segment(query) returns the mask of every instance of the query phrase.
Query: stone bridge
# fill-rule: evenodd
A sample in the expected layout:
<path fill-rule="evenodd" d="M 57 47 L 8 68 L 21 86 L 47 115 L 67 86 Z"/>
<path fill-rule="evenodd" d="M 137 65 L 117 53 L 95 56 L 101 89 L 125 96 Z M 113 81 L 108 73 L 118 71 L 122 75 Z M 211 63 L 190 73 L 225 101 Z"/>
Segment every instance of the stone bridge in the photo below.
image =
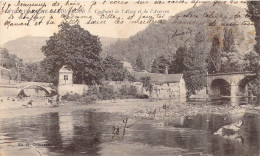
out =
<path fill-rule="evenodd" d="M 52 90 L 53 84 L 51 83 L 35 82 L 22 82 L 24 83 L 20 83 L 16 85 L 17 87 L 17 95 L 18 95 L 25 89 L 33 88 L 37 87 L 41 88 L 46 91 L 46 93 L 50 94 L 53 89 Z"/>
<path fill-rule="evenodd" d="M 256 74 L 252 72 L 237 72 L 235 73 L 226 73 L 208 74 L 207 77 L 207 92 L 211 98 L 212 97 L 229 96 L 231 97 L 242 96 L 248 96 L 248 83 L 256 78 Z"/>

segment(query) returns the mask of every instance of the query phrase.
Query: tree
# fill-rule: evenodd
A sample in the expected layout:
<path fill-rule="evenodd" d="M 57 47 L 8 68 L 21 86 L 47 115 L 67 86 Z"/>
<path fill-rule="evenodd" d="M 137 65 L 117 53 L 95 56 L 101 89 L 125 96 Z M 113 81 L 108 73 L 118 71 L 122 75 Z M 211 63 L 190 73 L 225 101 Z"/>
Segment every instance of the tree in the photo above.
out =
<path fill-rule="evenodd" d="M 6 68 L 9 69 L 13 68 L 17 68 L 17 65 L 22 66 L 23 64 L 23 60 L 19 58 L 14 54 L 10 54 L 8 50 L 5 48 L 0 48 L 1 57 L 2 61 L 1 59 L 1 65 Z"/>
<path fill-rule="evenodd" d="M 157 60 L 155 58 L 152 63 L 151 70 L 152 73 L 159 73 L 159 69 Z"/>
<path fill-rule="evenodd" d="M 54 80 L 51 76 L 50 77 L 47 73 L 42 67 L 41 62 L 36 62 L 34 63 L 27 63 L 22 67 L 20 71 L 21 71 L 21 79 L 24 81 L 43 82 L 54 83 L 56 83 L 58 82 L 58 80 Z"/>
<path fill-rule="evenodd" d="M 165 73 L 166 66 L 167 67 L 171 66 L 170 65 L 169 61 L 168 61 L 164 55 L 161 55 L 161 56 L 157 58 L 158 67 L 159 73 Z"/>
<path fill-rule="evenodd" d="M 258 1 L 248 1 L 247 4 L 248 7 L 247 14 L 246 16 L 249 17 L 254 24 L 256 33 L 255 36 L 256 43 L 254 47 L 255 50 L 258 55 L 260 55 L 260 22 L 260 6 Z M 256 69 L 257 81 L 258 81 L 257 88 L 257 104 L 260 105 L 260 67 L 259 58 L 258 61 Z"/>
<path fill-rule="evenodd" d="M 182 73 L 186 68 L 184 62 L 184 60 L 186 56 L 185 56 L 187 52 L 187 48 L 186 46 L 182 46 L 178 48 L 176 52 L 176 59 L 171 63 L 170 68 L 170 72 L 173 73 Z"/>
<path fill-rule="evenodd" d="M 244 70 L 247 71 L 252 71 L 256 72 L 257 70 L 258 63 L 259 59 L 259 54 L 254 51 L 251 51 L 245 55 L 245 66 Z"/>
<path fill-rule="evenodd" d="M 221 66 L 221 72 L 239 72 L 243 71 L 245 65 L 245 61 L 244 60 L 245 56 L 243 52 L 238 50 L 235 45 L 234 42 L 234 37 L 232 29 L 224 29 L 223 50 L 221 58 L 222 65 Z"/>
<path fill-rule="evenodd" d="M 101 43 L 98 37 L 90 34 L 87 30 L 85 30 L 78 25 L 70 25 L 67 23 L 62 23 L 58 27 L 60 29 L 58 33 L 54 33 L 54 35 L 50 37 L 45 46 L 42 47 L 42 51 L 46 57 L 43 63 L 44 67 L 50 75 L 55 76 L 63 65 L 67 66 L 73 70 L 74 79 L 74 83 L 83 83 L 90 84 L 97 83 L 102 79 L 101 70 L 101 60 L 100 56 L 101 50 Z"/>
<path fill-rule="evenodd" d="M 123 64 L 118 60 L 111 56 L 107 56 L 102 62 L 102 67 L 105 81 L 106 80 L 119 81 L 123 81 L 126 77 L 127 79 L 126 72 L 127 72 L 126 69 L 123 68 Z"/>
<path fill-rule="evenodd" d="M 145 70 L 145 66 L 143 60 L 143 59 L 140 53 L 139 53 L 136 59 L 136 70 L 140 71 Z"/>
<path fill-rule="evenodd" d="M 230 29 L 224 28 L 224 32 L 223 47 L 223 51 L 227 53 L 232 51 L 232 47 L 234 44 L 234 35 L 232 29 Z"/>
<path fill-rule="evenodd" d="M 149 76 L 144 76 L 146 77 L 141 77 L 140 79 L 143 84 L 143 87 L 151 93 L 153 88 L 152 82 L 151 81 L 151 77 Z"/>
<path fill-rule="evenodd" d="M 220 71 L 221 67 L 221 57 L 220 44 L 219 37 L 215 35 L 212 40 L 212 44 L 211 49 L 209 53 L 208 62 L 208 72 L 211 73 L 216 73 Z"/>
<path fill-rule="evenodd" d="M 205 42 L 204 38 L 204 33 L 202 32 L 198 32 L 196 35 L 195 42 L 193 46 L 189 48 L 186 54 L 186 56 L 184 60 L 184 64 L 187 69 L 184 72 L 184 78 L 186 83 L 187 89 L 187 95 L 188 97 L 193 94 L 196 94 L 196 92 L 202 89 L 206 86 L 206 77 L 207 71 L 206 64 L 206 60 L 208 53 L 207 49 L 204 43 Z"/>

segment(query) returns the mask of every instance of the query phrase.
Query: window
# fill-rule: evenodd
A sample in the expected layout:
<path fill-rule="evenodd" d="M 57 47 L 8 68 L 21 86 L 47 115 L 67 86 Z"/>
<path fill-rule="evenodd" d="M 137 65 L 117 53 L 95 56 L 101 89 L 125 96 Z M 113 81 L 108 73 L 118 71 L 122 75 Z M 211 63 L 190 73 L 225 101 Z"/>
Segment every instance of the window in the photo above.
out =
<path fill-rule="evenodd" d="M 68 75 L 64 75 L 64 80 L 68 80 Z"/>

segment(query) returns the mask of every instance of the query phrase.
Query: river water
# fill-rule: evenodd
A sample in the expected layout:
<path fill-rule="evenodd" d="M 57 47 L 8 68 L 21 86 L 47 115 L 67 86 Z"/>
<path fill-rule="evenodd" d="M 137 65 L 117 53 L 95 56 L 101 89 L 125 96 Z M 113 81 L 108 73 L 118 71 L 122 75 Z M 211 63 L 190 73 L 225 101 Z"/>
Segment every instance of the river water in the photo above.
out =
<path fill-rule="evenodd" d="M 164 122 L 160 122 L 152 120 L 128 118 L 124 116 L 114 113 L 103 113 L 87 110 L 76 110 L 78 111 L 58 112 L 54 112 L 40 115 L 6 119 L 1 119 L 0 124 L 0 151 L 4 153 L 4 151 L 9 155 L 26 155 L 25 150 L 31 149 L 35 149 L 34 154 L 37 155 L 117 155 L 175 155 L 205 155 L 252 156 L 259 156 L 260 146 L 260 115 L 247 113 L 237 114 L 232 116 L 211 114 L 180 117 Z M 240 126 L 238 131 L 227 130 L 220 134 L 216 135 L 214 133 L 223 126 L 237 121 L 242 121 L 242 126 Z"/>

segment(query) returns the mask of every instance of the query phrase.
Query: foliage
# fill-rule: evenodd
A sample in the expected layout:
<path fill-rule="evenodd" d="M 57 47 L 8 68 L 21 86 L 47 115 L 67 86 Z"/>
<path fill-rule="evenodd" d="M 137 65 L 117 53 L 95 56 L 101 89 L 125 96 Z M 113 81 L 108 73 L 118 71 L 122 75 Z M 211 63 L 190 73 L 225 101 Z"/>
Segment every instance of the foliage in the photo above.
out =
<path fill-rule="evenodd" d="M 221 72 L 242 72 L 244 68 L 245 62 L 244 60 L 245 56 L 245 55 L 234 49 L 232 52 L 224 53 L 222 55 L 221 61 L 222 63 Z"/>
<path fill-rule="evenodd" d="M 62 100 L 71 101 L 77 101 L 87 103 L 91 103 L 95 102 L 98 98 L 96 88 L 91 86 L 91 87 L 81 95 L 77 94 L 78 93 L 72 94 L 67 94 L 63 96 L 62 95 Z"/>
<path fill-rule="evenodd" d="M 148 99 L 150 97 L 148 95 L 144 94 L 140 95 L 135 96 L 140 99 Z"/>
<path fill-rule="evenodd" d="M 126 71 L 127 73 L 126 69 L 123 68 L 123 64 L 118 60 L 111 56 L 107 56 L 102 62 L 102 67 L 105 81 L 106 80 L 118 81 L 122 81 L 127 77 Z"/>
<path fill-rule="evenodd" d="M 110 85 L 102 85 L 99 89 L 99 91 L 98 98 L 104 100 L 113 99 L 115 98 L 115 94 L 116 94 L 114 91 L 113 87 Z"/>
<path fill-rule="evenodd" d="M 157 59 L 154 59 L 152 63 L 151 69 L 151 73 L 159 73 L 159 69 Z"/>
<path fill-rule="evenodd" d="M 152 86 L 151 77 L 149 76 L 145 76 L 147 77 L 141 77 L 140 79 L 143 84 L 143 87 L 150 91 L 151 93 L 152 89 L 153 85 Z"/>
<path fill-rule="evenodd" d="M 17 66 L 17 65 L 22 66 L 23 64 L 22 60 L 23 62 L 23 60 L 19 58 L 14 54 L 10 54 L 7 49 L 3 48 L 0 48 L 1 57 L 2 57 L 0 61 L 1 61 L 1 65 L 6 68 L 9 69 L 18 67 Z"/>
<path fill-rule="evenodd" d="M 145 70 L 145 66 L 143 60 L 143 59 L 140 53 L 139 53 L 136 59 L 136 70 L 139 71 Z"/>
<path fill-rule="evenodd" d="M 184 64 L 187 69 L 184 72 L 184 78 L 186 83 L 187 89 L 187 95 L 189 96 L 196 93 L 198 91 L 202 89 L 206 86 L 206 76 L 207 72 L 206 65 L 206 60 L 208 52 L 206 47 L 205 44 L 204 35 L 203 31 L 197 33 L 196 36 L 195 44 L 187 50 L 186 56 L 184 60 Z"/>
<path fill-rule="evenodd" d="M 234 35 L 232 29 L 230 29 L 224 28 L 224 32 L 223 47 L 223 51 L 227 53 L 232 51 L 232 46 L 234 46 Z"/>
<path fill-rule="evenodd" d="M 82 28 L 78 25 L 70 25 L 67 23 L 61 23 L 59 26 L 59 32 L 50 37 L 45 46 L 42 47 L 42 51 L 46 57 L 43 62 L 44 67 L 48 73 L 53 77 L 63 65 L 66 65 L 73 70 L 74 79 L 74 83 L 83 83 L 90 84 L 97 83 L 102 79 L 100 64 L 101 58 L 100 60 L 101 44 L 99 38 L 90 34 L 90 33 Z"/>
<path fill-rule="evenodd" d="M 168 59 L 165 59 L 167 58 L 163 55 L 161 55 L 161 56 L 157 58 L 158 68 L 159 73 L 163 73 L 164 75 L 166 68 L 168 68 L 170 65 L 170 61 L 169 63 Z"/>
<path fill-rule="evenodd" d="M 78 93 L 72 94 L 67 93 L 66 95 L 62 96 L 61 100 L 62 98 L 62 100 L 71 101 L 76 101 L 80 99 L 81 97 L 81 95 L 77 94 Z"/>
<path fill-rule="evenodd" d="M 126 74 L 125 77 L 126 77 L 128 81 L 132 82 L 136 82 L 137 80 L 131 73 L 127 71 L 125 74 Z"/>
<path fill-rule="evenodd" d="M 34 62 L 36 63 L 26 63 L 22 69 L 21 67 L 21 79 L 24 81 L 42 82 L 57 83 L 58 81 L 57 76 L 56 79 L 48 75 L 44 70 L 39 62 Z"/>
<path fill-rule="evenodd" d="M 244 70 L 247 71 L 252 71 L 256 72 L 257 69 L 256 68 L 258 65 L 258 61 L 259 63 L 260 58 L 259 54 L 254 51 L 253 51 L 249 52 L 249 53 L 245 55 L 245 66 Z"/>
<path fill-rule="evenodd" d="M 220 41 L 218 36 L 216 35 L 215 35 L 212 40 L 212 44 L 211 49 L 209 53 L 208 62 L 208 72 L 211 73 L 216 73 L 220 72 L 221 67 L 222 63 L 221 60 L 221 55 L 222 53 L 220 49 L 221 49 L 220 46 Z M 226 47 L 227 49 L 227 44 Z"/>
<path fill-rule="evenodd" d="M 121 95 L 129 95 L 136 96 L 137 94 L 137 88 L 136 87 L 131 85 L 132 86 L 126 87 L 128 86 L 123 86 L 119 91 Z"/>
<path fill-rule="evenodd" d="M 185 10 L 173 16 L 163 24 L 152 24 L 148 25 L 144 31 L 141 31 L 136 34 L 128 39 L 118 41 L 108 47 L 104 52 L 114 56 L 121 60 L 125 60 L 133 64 L 135 64 L 137 58 L 140 52 L 147 71 L 151 71 L 152 60 L 162 55 L 167 56 L 171 56 L 176 53 L 179 48 L 185 46 L 188 48 L 193 46 L 197 33 L 201 31 L 200 29 L 205 30 L 206 33 L 204 37 L 206 41 L 209 41 L 207 46 L 211 47 L 212 43 L 210 42 L 216 34 L 220 39 L 221 50 L 222 52 L 223 44 L 223 39 L 225 32 L 225 27 L 220 23 L 242 23 L 245 21 L 249 21 L 248 17 L 242 16 L 239 18 L 226 19 L 224 18 L 218 18 L 218 16 L 212 16 L 209 21 L 209 18 L 205 17 L 205 14 L 209 15 L 210 12 L 214 12 L 215 15 L 224 16 L 236 15 L 239 11 L 241 15 L 246 13 L 245 9 L 226 4 L 218 4 L 218 6 L 213 6 L 209 4 L 203 4 L 203 5 Z M 248 34 L 254 31 L 254 26 L 246 26 L 240 25 L 232 27 L 226 26 L 228 29 L 226 30 L 231 30 L 234 38 L 235 44 L 236 49 L 244 53 L 251 51 L 254 44 L 249 42 L 255 34 Z M 187 15 L 192 15 L 190 14 L 198 16 L 198 18 L 192 18 L 192 24 L 185 24 L 190 22 L 191 18 L 187 18 Z M 216 20 L 216 26 L 208 26 L 209 22 L 212 22 Z M 178 36 L 174 36 L 175 33 L 179 34 L 184 33 Z M 174 68 L 170 68 L 169 73 L 174 73 L 170 70 Z M 201 25 L 202 22 L 205 25 Z"/>
<path fill-rule="evenodd" d="M 187 47 L 185 46 L 181 46 L 181 48 L 180 46 L 176 52 L 176 58 L 172 63 L 170 66 L 170 73 L 182 73 L 186 68 L 184 64 L 184 62 L 186 55 L 187 51 Z"/>
<path fill-rule="evenodd" d="M 260 27 L 259 29 L 260 21 L 259 17 L 260 15 L 260 7 L 259 2 L 255 1 L 248 1 L 247 4 L 248 8 L 246 16 L 249 17 L 254 24 L 255 28 L 255 33 L 256 31 L 255 37 L 256 43 L 254 47 L 255 51 L 260 55 L 260 37 L 259 39 L 260 33 Z"/>

